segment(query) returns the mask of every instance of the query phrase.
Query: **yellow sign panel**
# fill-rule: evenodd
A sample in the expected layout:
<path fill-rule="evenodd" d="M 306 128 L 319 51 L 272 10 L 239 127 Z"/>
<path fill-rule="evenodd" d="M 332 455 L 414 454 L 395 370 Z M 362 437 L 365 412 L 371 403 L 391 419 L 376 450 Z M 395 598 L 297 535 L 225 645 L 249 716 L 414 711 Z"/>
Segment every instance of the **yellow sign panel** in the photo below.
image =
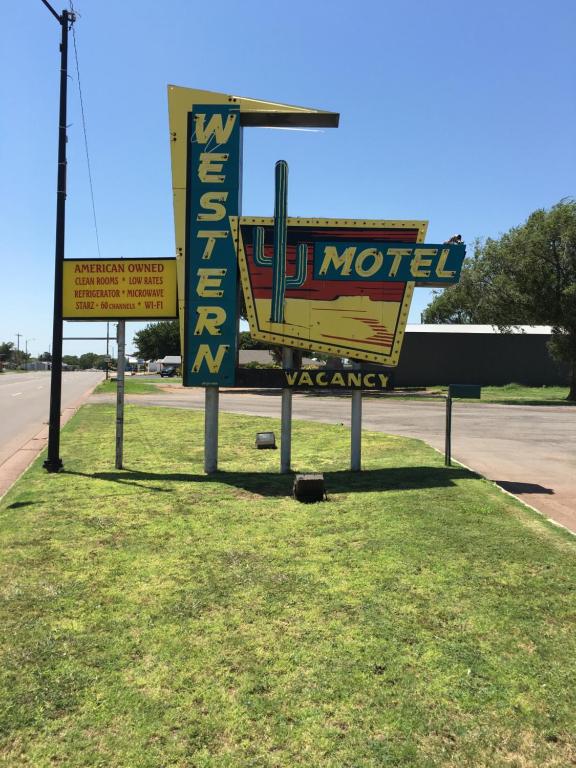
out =
<path fill-rule="evenodd" d="M 176 259 L 172 258 L 147 259 L 97 259 L 65 260 L 63 278 L 63 319 L 68 320 L 96 320 L 119 319 L 141 320 L 156 319 L 173 319 L 177 317 L 177 294 Z"/>

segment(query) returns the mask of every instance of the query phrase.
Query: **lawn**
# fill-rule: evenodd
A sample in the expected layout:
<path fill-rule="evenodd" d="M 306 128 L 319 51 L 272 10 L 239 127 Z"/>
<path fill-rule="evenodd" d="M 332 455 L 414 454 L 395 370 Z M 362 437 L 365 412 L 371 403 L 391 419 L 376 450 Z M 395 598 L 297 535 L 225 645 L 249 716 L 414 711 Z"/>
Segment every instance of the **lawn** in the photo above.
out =
<path fill-rule="evenodd" d="M 131 395 L 136 394 L 157 394 L 162 393 L 162 388 L 155 383 L 150 381 L 144 380 L 134 377 L 127 376 L 125 379 L 125 394 Z M 114 379 L 103 380 L 94 390 L 94 394 L 115 394 L 117 390 L 117 385 L 115 377 Z"/>
<path fill-rule="evenodd" d="M 62 435 L 63 474 L 46 475 L 39 460 L 0 503 L 1 561 L 0 766 L 141 768 L 220 768 L 318 766 L 329 768 L 560 767 L 576 764 L 576 592 L 575 540 L 463 468 L 443 468 L 441 456 L 418 441 L 365 432 L 363 445 L 364 473 L 346 472 L 350 432 L 343 427 L 294 422 L 294 467 L 325 472 L 329 501 L 305 506 L 290 498 L 291 477 L 277 475 L 279 452 L 254 449 L 255 432 L 280 428 L 275 420 L 222 414 L 220 472 L 207 478 L 202 471 L 203 420 L 201 412 L 127 407 L 125 471 L 114 471 L 114 407 L 91 404 L 70 421 Z"/>
<path fill-rule="evenodd" d="M 552 386 L 531 387 L 519 384 L 512 383 L 507 385 L 495 386 L 483 386 L 481 390 L 481 402 L 496 403 L 512 405 L 557 405 L 575 406 L 576 402 L 566 400 L 569 391 L 568 387 Z M 445 386 L 433 386 L 425 388 L 418 392 L 408 390 L 404 392 L 400 389 L 393 394 L 395 398 L 415 400 L 430 399 L 435 396 L 446 396 L 449 388 Z M 464 402 L 478 402 L 478 400 L 464 400 Z"/>
<path fill-rule="evenodd" d="M 568 387 L 551 386 L 531 387 L 513 383 L 501 386 L 487 386 L 482 388 L 482 401 L 495 403 L 528 405 L 532 404 L 537 405 L 576 405 L 575 402 L 565 401 L 568 394 Z"/>

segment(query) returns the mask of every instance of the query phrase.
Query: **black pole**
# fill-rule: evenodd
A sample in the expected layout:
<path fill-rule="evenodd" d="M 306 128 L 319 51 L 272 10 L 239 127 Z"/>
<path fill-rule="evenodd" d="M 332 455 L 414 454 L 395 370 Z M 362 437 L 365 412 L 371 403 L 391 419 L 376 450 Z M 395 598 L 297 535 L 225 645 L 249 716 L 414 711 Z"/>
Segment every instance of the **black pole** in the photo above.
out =
<path fill-rule="evenodd" d="M 43 465 L 48 472 L 57 472 L 62 469 L 63 463 L 60 457 L 60 429 L 62 374 L 63 321 L 62 315 L 63 267 L 65 244 L 66 161 L 67 81 L 68 33 L 69 24 L 75 20 L 74 14 L 64 10 L 59 18 L 62 32 L 60 49 L 61 53 L 58 157 L 55 261 L 53 331 L 48 449 L 48 456 Z"/>

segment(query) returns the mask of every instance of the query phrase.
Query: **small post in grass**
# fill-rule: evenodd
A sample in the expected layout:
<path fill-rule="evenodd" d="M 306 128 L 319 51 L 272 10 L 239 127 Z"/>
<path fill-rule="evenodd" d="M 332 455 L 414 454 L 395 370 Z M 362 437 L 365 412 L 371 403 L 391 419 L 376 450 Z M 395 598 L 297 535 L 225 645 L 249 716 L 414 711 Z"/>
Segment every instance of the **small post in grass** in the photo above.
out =
<path fill-rule="evenodd" d="M 445 449 L 445 466 L 451 466 L 451 442 L 452 420 L 452 398 L 480 399 L 481 395 L 481 385 L 460 384 L 462 385 L 449 385 L 446 401 L 446 426 Z"/>
<path fill-rule="evenodd" d="M 445 442 L 445 466 L 451 466 L 451 434 L 452 412 L 452 399 L 449 387 L 449 392 L 446 398 L 446 419 Z"/>
<path fill-rule="evenodd" d="M 351 403 L 351 471 L 361 471 L 361 443 L 362 421 L 362 393 L 361 389 L 352 390 Z M 360 363 L 355 362 L 353 367 L 358 371 L 361 367 Z"/>
<path fill-rule="evenodd" d="M 117 328 L 117 347 L 118 351 L 117 370 L 117 396 L 116 419 L 116 452 L 115 465 L 116 469 L 123 469 L 123 439 L 124 417 L 125 373 L 125 320 L 119 320 Z"/>
<path fill-rule="evenodd" d="M 205 420 L 204 439 L 205 443 L 204 458 L 204 469 L 207 474 L 212 474 L 216 472 L 218 468 L 218 451 L 219 387 L 211 385 L 205 387 Z"/>
<path fill-rule="evenodd" d="M 292 409 L 292 390 L 289 388 L 282 389 L 281 414 L 281 467 L 280 469 L 281 473 L 288 473 L 291 469 L 291 431 Z M 293 364 L 293 352 L 291 348 L 285 347 L 282 350 L 282 359 L 283 369 L 290 369 Z"/>

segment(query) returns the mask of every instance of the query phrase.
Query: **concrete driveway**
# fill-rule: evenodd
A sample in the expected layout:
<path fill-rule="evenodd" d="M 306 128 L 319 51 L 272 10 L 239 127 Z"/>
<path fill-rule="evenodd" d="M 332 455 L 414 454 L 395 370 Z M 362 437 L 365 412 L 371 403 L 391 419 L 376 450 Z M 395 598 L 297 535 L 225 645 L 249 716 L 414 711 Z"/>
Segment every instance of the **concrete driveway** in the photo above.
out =
<path fill-rule="evenodd" d="M 492 480 L 553 520 L 576 532 L 576 407 L 562 406 L 511 406 L 476 403 L 462 403 L 455 401 L 453 409 L 453 458 Z M 438 450 L 444 451 L 445 417 L 445 402 L 436 400 L 410 401 L 388 397 L 376 398 L 367 396 L 363 400 L 363 429 L 420 438 Z M 293 398 L 293 418 L 329 423 L 350 424 L 350 398 L 295 394 Z M 221 392 L 220 405 L 222 411 L 280 417 L 280 398 L 278 393 L 240 393 L 228 390 Z M 134 396 L 127 398 L 132 403 L 182 408 L 203 409 L 204 397 L 202 390 L 169 387 L 165 394 Z M 93 395 L 91 401 L 112 401 L 111 396 Z M 342 456 L 343 465 L 350 460 Z"/>

